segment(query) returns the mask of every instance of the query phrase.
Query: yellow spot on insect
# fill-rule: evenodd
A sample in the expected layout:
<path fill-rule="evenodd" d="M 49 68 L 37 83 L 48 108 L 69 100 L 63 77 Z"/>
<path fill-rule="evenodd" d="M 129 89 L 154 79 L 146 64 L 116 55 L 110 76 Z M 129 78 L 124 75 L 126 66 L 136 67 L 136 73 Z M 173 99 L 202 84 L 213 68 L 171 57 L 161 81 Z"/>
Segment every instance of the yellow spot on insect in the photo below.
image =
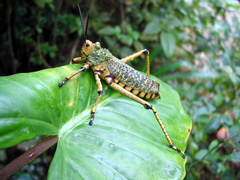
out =
<path fill-rule="evenodd" d="M 117 84 L 119 84 L 119 86 L 124 87 L 125 85 L 125 84 L 121 82 Z"/>
<path fill-rule="evenodd" d="M 150 98 L 152 94 L 150 93 L 148 93 L 145 98 L 148 99 Z"/>
<path fill-rule="evenodd" d="M 135 89 L 131 92 L 135 95 L 137 95 L 139 92 L 139 90 Z"/>
<path fill-rule="evenodd" d="M 120 82 L 119 81 L 119 80 L 115 78 L 114 81 L 116 83 Z"/>
<path fill-rule="evenodd" d="M 152 94 L 152 99 L 154 99 L 156 95 L 154 94 Z"/>
<path fill-rule="evenodd" d="M 132 89 L 132 88 L 128 86 L 124 88 L 128 91 L 131 91 Z"/>
<path fill-rule="evenodd" d="M 144 97 L 146 93 L 144 92 L 142 92 L 138 95 L 143 98 Z"/>
<path fill-rule="evenodd" d="M 73 106 L 73 104 L 74 103 L 70 102 L 68 104 L 69 107 Z"/>

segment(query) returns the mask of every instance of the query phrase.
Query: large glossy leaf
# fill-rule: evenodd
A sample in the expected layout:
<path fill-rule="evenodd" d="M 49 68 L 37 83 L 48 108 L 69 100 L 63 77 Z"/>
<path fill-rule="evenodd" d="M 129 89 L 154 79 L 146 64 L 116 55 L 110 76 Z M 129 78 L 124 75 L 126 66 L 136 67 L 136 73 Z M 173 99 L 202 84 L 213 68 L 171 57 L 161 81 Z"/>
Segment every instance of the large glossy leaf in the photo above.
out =
<path fill-rule="evenodd" d="M 137 179 L 182 179 L 185 175 L 185 167 L 186 159 L 183 159 L 180 154 L 170 148 L 166 139 L 151 110 L 146 110 L 143 106 L 113 90 L 103 81 L 104 94 L 98 106 L 93 127 L 88 125 L 91 110 L 98 96 L 96 83 L 92 71 L 82 73 L 76 76 L 69 81 L 63 87 L 59 88 L 58 83 L 71 73 L 79 69 L 81 65 L 71 65 L 32 73 L 21 74 L 5 77 L 0 77 L 0 147 L 3 148 L 14 145 L 24 140 L 29 139 L 41 135 L 58 135 L 59 137 L 57 148 L 54 158 L 49 170 L 49 179 Z M 182 107 L 177 92 L 155 77 L 151 77 L 160 83 L 161 100 L 148 101 L 155 107 L 175 145 L 184 151 L 186 147 L 186 143 L 191 127 L 191 121 Z"/>

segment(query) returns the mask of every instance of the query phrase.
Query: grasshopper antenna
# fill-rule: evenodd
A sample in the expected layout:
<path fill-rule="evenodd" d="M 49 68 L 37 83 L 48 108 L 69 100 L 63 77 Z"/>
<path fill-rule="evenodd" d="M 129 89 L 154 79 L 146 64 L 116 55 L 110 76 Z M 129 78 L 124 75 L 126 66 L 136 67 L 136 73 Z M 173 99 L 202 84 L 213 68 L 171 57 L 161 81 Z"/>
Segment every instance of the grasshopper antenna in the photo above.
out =
<path fill-rule="evenodd" d="M 84 38 L 85 41 L 86 39 L 84 28 L 84 25 L 81 11 L 80 6 L 78 3 L 79 14 L 80 13 L 81 24 Z"/>
<path fill-rule="evenodd" d="M 87 38 L 87 34 L 88 26 L 89 17 L 89 13 L 88 11 L 87 17 L 87 21 L 85 31 L 85 36 L 84 34 L 85 38 Z"/>

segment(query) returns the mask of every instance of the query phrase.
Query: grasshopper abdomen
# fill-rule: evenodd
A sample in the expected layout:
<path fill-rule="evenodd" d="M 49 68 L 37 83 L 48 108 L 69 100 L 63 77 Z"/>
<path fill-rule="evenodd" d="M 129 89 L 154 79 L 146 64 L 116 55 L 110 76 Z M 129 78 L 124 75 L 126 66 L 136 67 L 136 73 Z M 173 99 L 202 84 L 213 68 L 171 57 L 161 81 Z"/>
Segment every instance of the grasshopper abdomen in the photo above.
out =
<path fill-rule="evenodd" d="M 139 72 L 115 57 L 112 57 L 112 58 L 106 61 L 109 71 L 114 77 L 114 82 L 116 83 L 130 92 L 142 98 L 147 99 L 158 99 L 160 98 L 159 89 L 159 83 L 151 79 L 144 75 Z"/>

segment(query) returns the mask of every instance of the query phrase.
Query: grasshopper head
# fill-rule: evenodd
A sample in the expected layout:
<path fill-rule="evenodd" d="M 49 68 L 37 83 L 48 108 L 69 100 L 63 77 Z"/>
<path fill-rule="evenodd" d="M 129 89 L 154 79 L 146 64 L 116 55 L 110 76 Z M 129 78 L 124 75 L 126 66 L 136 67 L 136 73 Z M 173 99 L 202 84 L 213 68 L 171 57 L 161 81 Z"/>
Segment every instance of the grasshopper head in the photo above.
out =
<path fill-rule="evenodd" d="M 84 42 L 81 50 L 81 54 L 82 58 L 84 58 L 88 57 L 88 56 L 90 53 L 93 47 L 93 43 L 89 40 L 85 40 L 85 42 Z"/>

